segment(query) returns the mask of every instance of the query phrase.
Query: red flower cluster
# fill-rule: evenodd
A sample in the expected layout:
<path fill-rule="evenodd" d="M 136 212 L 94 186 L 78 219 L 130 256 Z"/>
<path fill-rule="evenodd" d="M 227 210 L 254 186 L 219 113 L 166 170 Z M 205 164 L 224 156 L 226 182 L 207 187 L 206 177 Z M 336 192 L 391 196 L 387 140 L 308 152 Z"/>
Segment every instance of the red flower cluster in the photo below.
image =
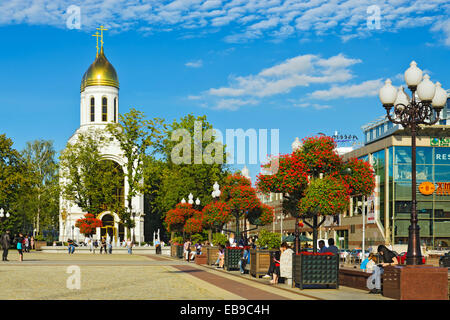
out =
<path fill-rule="evenodd" d="M 102 221 L 98 219 L 92 214 L 88 213 L 84 215 L 84 218 L 76 220 L 75 226 L 80 229 L 80 233 L 84 234 L 86 236 L 92 235 L 96 230 L 96 228 L 101 227 L 103 226 Z"/>
<path fill-rule="evenodd" d="M 189 218 L 184 226 L 184 231 L 187 233 L 193 234 L 194 233 L 198 233 L 202 231 L 202 220 L 201 216 L 195 216 L 190 218 Z"/>
<path fill-rule="evenodd" d="M 264 193 L 281 193 L 286 196 L 283 201 L 283 211 L 294 217 L 300 217 L 307 213 L 312 213 L 324 215 L 332 215 L 340 213 L 348 208 L 349 196 L 360 195 L 370 195 L 373 191 L 375 186 L 374 177 L 370 164 L 360 160 L 352 159 L 345 164 L 335 150 L 336 144 L 333 138 L 325 136 L 303 138 L 303 146 L 291 154 L 283 155 L 274 160 L 278 162 L 278 171 L 270 175 L 257 175 L 257 188 Z M 345 168 L 350 168 L 352 172 L 349 176 L 342 173 Z M 272 162 L 262 166 L 268 168 L 276 167 Z M 320 172 L 324 175 L 324 179 L 319 179 Z"/>
<path fill-rule="evenodd" d="M 260 173 L 257 177 L 257 184 L 258 190 L 264 193 L 274 192 L 275 193 L 294 193 L 303 191 L 306 187 L 308 182 L 308 176 L 306 168 L 301 156 L 299 153 L 293 153 L 291 154 L 283 155 L 272 161 L 278 161 L 278 166 L 273 164 L 268 164 L 279 169 L 275 174 L 265 175 Z M 261 167 L 267 166 L 266 164 Z"/>
<path fill-rule="evenodd" d="M 247 249 L 248 250 L 252 248 L 250 246 L 238 247 L 239 246 L 235 247 L 227 246 L 226 249 L 233 250 L 243 250 Z"/>
<path fill-rule="evenodd" d="M 169 232 L 175 231 L 182 232 L 188 219 L 195 216 L 196 217 L 195 221 L 201 220 L 202 213 L 194 209 L 191 204 L 185 203 L 178 203 L 175 208 L 168 211 L 165 218 L 165 223 Z M 195 223 L 191 221 L 190 224 L 190 228 Z M 200 226 L 201 228 L 201 223 Z"/>
<path fill-rule="evenodd" d="M 213 202 L 204 207 L 202 211 L 203 215 L 203 225 L 206 227 L 222 227 L 225 223 L 229 222 L 232 217 L 231 215 L 231 210 L 230 206 L 226 203 L 219 201 L 217 202 Z"/>
<path fill-rule="evenodd" d="M 342 161 L 340 156 L 335 152 L 336 147 L 336 143 L 332 137 L 324 136 L 317 136 L 313 137 L 303 138 L 303 146 L 300 150 L 295 153 L 300 153 L 300 156 L 307 169 L 308 174 L 312 174 L 315 172 L 321 172 L 326 174 L 331 172 L 341 165 Z"/>
<path fill-rule="evenodd" d="M 345 168 L 350 168 L 352 173 L 348 175 L 344 175 L 338 176 L 342 179 L 343 183 L 348 185 L 349 189 L 349 194 L 353 196 L 369 196 L 373 191 L 375 187 L 375 179 L 372 167 L 369 163 L 359 159 L 353 158 L 348 161 L 345 165 Z"/>
<path fill-rule="evenodd" d="M 250 223 L 254 224 L 263 225 L 271 222 L 273 218 L 273 211 L 270 207 L 263 205 L 257 196 L 256 191 L 251 185 L 250 180 L 238 174 L 234 174 L 226 177 L 222 188 L 221 201 L 227 204 L 231 210 L 232 215 L 237 219 L 244 216 L 249 218 Z"/>

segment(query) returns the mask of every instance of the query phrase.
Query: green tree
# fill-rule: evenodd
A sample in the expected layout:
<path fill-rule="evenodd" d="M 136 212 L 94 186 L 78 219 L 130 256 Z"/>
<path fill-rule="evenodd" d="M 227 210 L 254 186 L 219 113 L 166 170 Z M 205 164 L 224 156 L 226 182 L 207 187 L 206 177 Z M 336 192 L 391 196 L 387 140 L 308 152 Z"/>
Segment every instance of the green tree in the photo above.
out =
<path fill-rule="evenodd" d="M 165 127 L 163 119 L 157 118 L 148 120 L 144 118 L 144 113 L 135 109 L 131 108 L 129 112 L 119 116 L 119 123 L 112 123 L 108 124 L 108 130 L 119 143 L 121 149 L 126 160 L 125 167 L 125 174 L 127 183 L 128 191 L 126 198 L 126 205 L 127 209 L 122 214 L 125 227 L 131 230 L 135 225 L 134 221 L 135 215 L 132 204 L 132 199 L 137 195 L 144 192 L 145 188 L 143 184 L 144 163 L 148 151 L 154 152 L 154 147 L 162 137 L 162 133 Z M 135 236 L 133 231 L 133 241 L 135 241 Z"/>
<path fill-rule="evenodd" d="M 31 142 L 27 142 L 26 146 L 22 153 L 26 170 L 26 176 L 29 182 L 28 188 L 22 188 L 21 196 L 28 203 L 26 211 L 22 214 L 28 214 L 38 234 L 42 223 L 48 227 L 57 227 L 59 199 L 59 187 L 57 165 L 55 158 L 56 153 L 53 147 L 53 141 L 36 140 Z"/>
<path fill-rule="evenodd" d="M 158 150 L 162 156 L 162 160 L 165 164 L 162 169 L 161 174 L 161 184 L 155 202 L 159 212 L 164 214 L 174 207 L 183 198 L 187 199 L 188 194 L 192 193 L 195 197 L 200 199 L 202 205 L 209 204 L 212 200 L 211 192 L 214 182 L 221 184 L 228 173 L 226 165 L 224 164 L 225 146 L 215 139 L 213 126 L 207 121 L 206 116 L 196 116 L 189 114 L 178 120 L 174 120 L 165 131 L 165 135 L 158 146 Z"/>
<path fill-rule="evenodd" d="M 17 213 L 18 201 L 21 188 L 27 186 L 27 180 L 25 174 L 25 166 L 22 158 L 19 152 L 13 148 L 13 141 L 4 134 L 0 134 L 0 208 L 4 208 L 5 212 L 9 212 L 11 216 L 3 221 L 0 225 L 3 230 L 20 228 L 22 224 Z"/>
<path fill-rule="evenodd" d="M 61 193 L 64 199 L 72 201 L 84 211 L 96 215 L 106 210 L 117 212 L 120 216 L 123 206 L 123 184 L 124 180 L 122 168 L 119 164 L 113 161 L 104 159 L 101 154 L 100 147 L 108 144 L 109 141 L 101 130 L 92 130 L 78 135 L 77 140 L 73 143 L 68 143 L 66 148 L 62 153 L 60 157 L 60 174 L 63 179 L 61 187 Z"/>

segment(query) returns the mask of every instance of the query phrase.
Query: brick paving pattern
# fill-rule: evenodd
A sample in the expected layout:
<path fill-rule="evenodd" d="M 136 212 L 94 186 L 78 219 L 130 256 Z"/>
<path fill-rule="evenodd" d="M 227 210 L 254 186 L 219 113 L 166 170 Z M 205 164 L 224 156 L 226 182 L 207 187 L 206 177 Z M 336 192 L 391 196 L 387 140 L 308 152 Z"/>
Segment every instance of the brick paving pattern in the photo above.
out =
<path fill-rule="evenodd" d="M 279 300 L 287 300 L 292 299 L 303 300 L 340 299 L 352 300 L 363 299 L 385 299 L 378 295 L 367 295 L 364 291 L 343 287 L 338 290 L 330 289 L 314 289 L 301 291 L 297 288 L 291 288 L 286 285 L 270 286 L 267 279 L 255 279 L 248 275 L 242 276 L 237 272 L 227 272 L 209 267 L 201 266 L 165 256 L 155 255 L 138 256 L 140 255 L 61 254 L 43 253 L 39 252 L 25 253 L 23 262 L 19 262 L 17 253 L 11 250 L 7 262 L 0 263 L 0 299 L 18 299 L 57 300 L 61 299 L 124 300 L 240 300 L 244 299 Z M 71 274 L 67 273 L 67 266 L 79 266 L 81 273 L 81 289 L 68 289 L 66 283 Z"/>

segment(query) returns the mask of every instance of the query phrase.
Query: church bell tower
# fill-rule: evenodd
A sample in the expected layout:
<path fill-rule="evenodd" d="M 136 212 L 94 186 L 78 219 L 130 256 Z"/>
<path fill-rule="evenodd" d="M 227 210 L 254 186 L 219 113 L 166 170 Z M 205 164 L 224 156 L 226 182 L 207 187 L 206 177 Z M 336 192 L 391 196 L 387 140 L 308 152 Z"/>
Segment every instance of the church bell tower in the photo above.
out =
<path fill-rule="evenodd" d="M 84 126 L 105 125 L 110 122 L 118 122 L 118 103 L 119 83 L 117 73 L 115 69 L 105 56 L 103 45 L 103 31 L 108 29 L 102 27 L 98 28 L 102 33 L 96 32 L 93 36 L 97 38 L 97 53 L 95 61 L 91 65 L 85 73 L 82 78 L 80 90 L 81 91 L 80 114 L 80 126 Z M 99 46 L 99 36 L 100 38 L 100 49 Z"/>

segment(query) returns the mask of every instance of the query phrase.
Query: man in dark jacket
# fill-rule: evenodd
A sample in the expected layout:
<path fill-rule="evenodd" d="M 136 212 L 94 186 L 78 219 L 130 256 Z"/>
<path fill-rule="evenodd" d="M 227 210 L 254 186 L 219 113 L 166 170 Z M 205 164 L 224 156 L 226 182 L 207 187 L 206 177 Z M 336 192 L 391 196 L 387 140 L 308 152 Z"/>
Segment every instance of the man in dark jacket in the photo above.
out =
<path fill-rule="evenodd" d="M 1 243 L 3 250 L 3 254 L 2 259 L 3 261 L 7 261 L 8 252 L 10 245 L 11 241 L 10 232 L 8 229 L 5 234 L 2 235 L 1 239 Z"/>

